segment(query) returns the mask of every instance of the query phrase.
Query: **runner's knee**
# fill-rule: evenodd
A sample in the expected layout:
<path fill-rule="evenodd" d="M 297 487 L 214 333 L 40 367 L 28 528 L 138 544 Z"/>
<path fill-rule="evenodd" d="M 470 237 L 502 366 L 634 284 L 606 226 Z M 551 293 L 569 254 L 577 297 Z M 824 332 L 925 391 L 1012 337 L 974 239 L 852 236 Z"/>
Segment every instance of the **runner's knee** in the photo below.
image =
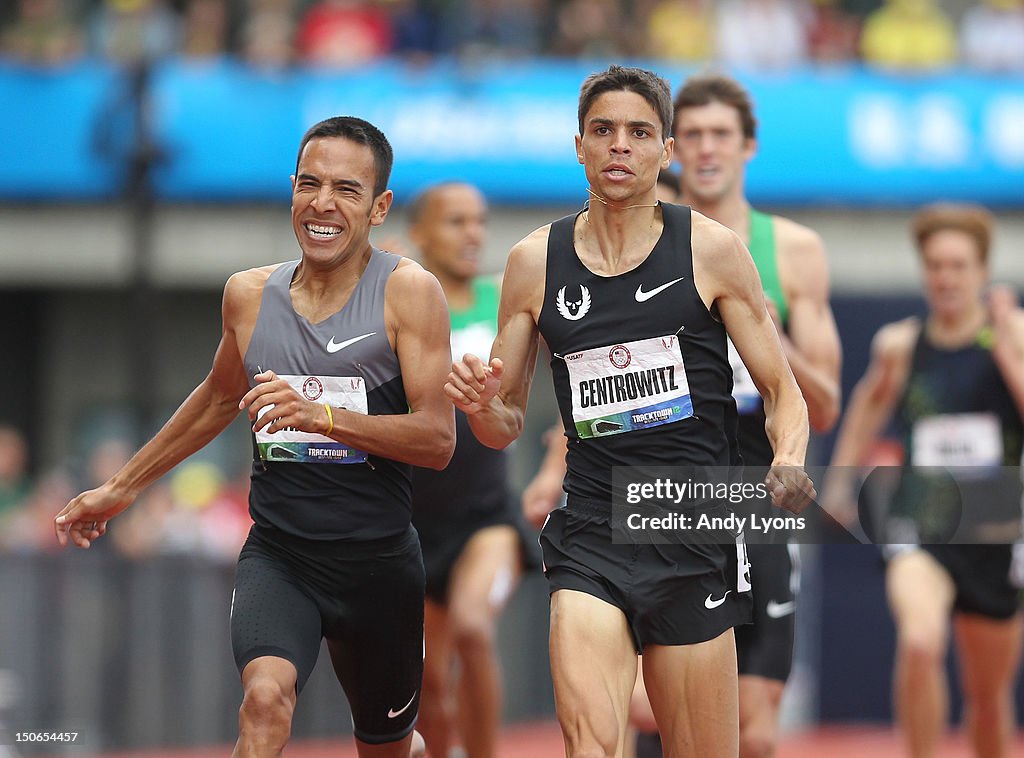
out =
<path fill-rule="evenodd" d="M 756 727 L 742 730 L 740 737 L 740 758 L 771 758 L 775 753 L 775 736 L 773 730 L 760 727 Z"/>
<path fill-rule="evenodd" d="M 565 717 L 560 716 L 559 719 L 566 745 L 566 753 L 569 758 L 614 758 L 618 752 L 619 732 L 613 719 L 602 722 L 592 722 L 585 718 L 583 713 L 578 712 Z"/>
<path fill-rule="evenodd" d="M 426 695 L 429 694 L 434 697 L 439 697 L 446 693 L 449 679 L 449 674 L 447 662 L 436 662 L 431 663 L 429 657 L 425 662 L 423 673 L 422 687 L 425 695 L 424 700 L 427 700 Z"/>
<path fill-rule="evenodd" d="M 494 641 L 494 624 L 489 614 L 481 610 L 475 612 L 453 615 L 451 622 L 451 634 L 455 647 L 463 655 L 490 651 L 493 647 Z"/>
<path fill-rule="evenodd" d="M 240 725 L 243 732 L 258 740 L 283 744 L 288 738 L 294 706 L 294 696 L 284 691 L 277 681 L 269 677 L 261 677 L 247 683 L 240 711 Z"/>
<path fill-rule="evenodd" d="M 915 668 L 940 664 L 944 654 L 944 646 L 943 637 L 940 631 L 923 627 L 916 627 L 908 629 L 900 629 L 898 636 L 898 645 L 899 655 L 905 664 Z"/>

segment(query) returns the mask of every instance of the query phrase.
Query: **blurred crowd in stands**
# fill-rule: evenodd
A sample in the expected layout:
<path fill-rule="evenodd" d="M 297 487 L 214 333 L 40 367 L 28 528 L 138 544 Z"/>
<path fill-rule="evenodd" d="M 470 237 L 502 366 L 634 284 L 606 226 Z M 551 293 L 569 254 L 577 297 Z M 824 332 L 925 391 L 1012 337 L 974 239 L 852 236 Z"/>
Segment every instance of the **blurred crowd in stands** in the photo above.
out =
<path fill-rule="evenodd" d="M 106 539 L 98 541 L 93 549 L 114 551 L 130 559 L 172 554 L 202 555 L 215 560 L 235 561 L 251 523 L 248 513 L 248 469 L 238 472 L 234 480 L 228 478 L 220 466 L 198 459 L 189 459 L 152 487 L 121 517 Z M 0 424 L 0 552 L 13 553 L 57 551 L 52 518 L 76 493 L 99 485 L 118 470 L 132 452 L 131 444 L 118 436 L 99 440 L 81 462 L 74 460 L 32 478 L 29 472 L 29 450 L 24 436 L 12 426 Z"/>
<path fill-rule="evenodd" d="M 538 56 L 660 59 L 683 65 L 712 63 L 736 70 L 783 70 L 801 65 L 861 62 L 887 69 L 929 71 L 960 65 L 985 72 L 1024 73 L 1024 0 L 637 0 L 4 0 L 0 17 L 0 58 L 36 65 L 60 65 L 88 56 L 123 62 L 152 61 L 178 55 L 191 59 L 237 58 L 272 70 L 299 64 L 344 69 L 392 56 L 415 63 L 444 57 L 528 59 Z"/>

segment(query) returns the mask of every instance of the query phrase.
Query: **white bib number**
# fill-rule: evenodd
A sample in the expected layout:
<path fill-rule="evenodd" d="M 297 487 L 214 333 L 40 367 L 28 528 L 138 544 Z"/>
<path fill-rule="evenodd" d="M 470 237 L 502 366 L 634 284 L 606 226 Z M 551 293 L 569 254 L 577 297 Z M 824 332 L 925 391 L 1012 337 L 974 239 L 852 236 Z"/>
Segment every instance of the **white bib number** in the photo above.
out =
<path fill-rule="evenodd" d="M 453 360 L 458 361 L 462 360 L 463 356 L 468 353 L 478 356 L 486 363 L 489 357 L 496 334 L 495 328 L 491 324 L 479 322 L 460 329 L 451 329 L 451 345 Z"/>
<path fill-rule="evenodd" d="M 256 433 L 257 444 L 262 460 L 270 462 L 319 463 L 365 463 L 368 454 L 320 434 L 304 432 L 289 428 L 268 434 L 265 429 Z M 338 408 L 342 408 L 366 415 L 368 411 L 365 382 L 362 377 L 328 377 L 281 375 L 304 399 Z M 272 406 L 268 406 L 259 413 L 260 417 Z"/>
<path fill-rule="evenodd" d="M 1003 461 L 1003 447 L 1000 421 L 994 413 L 966 413 L 941 415 L 919 420 L 914 425 L 912 432 L 913 451 L 911 463 L 915 466 L 953 467 L 998 467 Z"/>
<path fill-rule="evenodd" d="M 578 437 L 584 439 L 612 435 L 672 423 L 693 416 L 693 409 L 677 335 L 667 335 L 581 351 L 565 356 L 572 396 L 572 413 Z"/>

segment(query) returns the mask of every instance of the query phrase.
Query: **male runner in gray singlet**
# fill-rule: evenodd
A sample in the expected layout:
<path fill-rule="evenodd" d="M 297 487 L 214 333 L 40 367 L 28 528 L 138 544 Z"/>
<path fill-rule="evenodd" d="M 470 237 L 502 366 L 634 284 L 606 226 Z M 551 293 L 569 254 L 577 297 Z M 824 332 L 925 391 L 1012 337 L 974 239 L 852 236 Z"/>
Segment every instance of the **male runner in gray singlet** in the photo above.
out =
<path fill-rule="evenodd" d="M 231 616 L 232 643 L 244 690 L 235 756 L 279 756 L 289 738 L 296 697 L 314 666 L 323 637 L 351 708 L 360 758 L 401 758 L 422 752 L 422 740 L 413 741 L 422 679 L 423 565 L 411 518 L 410 466 L 445 467 L 455 446 L 453 412 L 441 389 L 450 362 L 448 313 L 438 281 L 416 263 L 370 246 L 369 231 L 385 220 L 393 198 L 387 187 L 392 160 L 391 147 L 379 129 L 360 119 L 339 116 L 313 126 L 302 139 L 292 183 L 292 226 L 302 252 L 300 260 L 236 273 L 227 282 L 223 303 L 223 335 L 210 373 L 151 441 L 106 483 L 73 499 L 54 520 L 58 541 L 86 548 L 106 531 L 108 521 L 129 506 L 147 486 L 211 440 L 247 407 L 256 440 L 249 510 L 255 523 L 239 558 Z"/>

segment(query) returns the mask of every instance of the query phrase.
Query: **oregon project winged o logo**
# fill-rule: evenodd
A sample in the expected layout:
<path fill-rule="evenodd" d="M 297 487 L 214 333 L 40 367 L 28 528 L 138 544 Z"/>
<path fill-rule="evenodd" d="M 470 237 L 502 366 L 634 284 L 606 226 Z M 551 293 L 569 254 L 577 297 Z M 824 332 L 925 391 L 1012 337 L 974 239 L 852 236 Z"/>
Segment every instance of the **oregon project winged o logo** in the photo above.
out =
<path fill-rule="evenodd" d="M 582 319 L 590 309 L 591 303 L 591 297 L 588 288 L 580 284 L 580 294 L 579 299 L 571 300 L 566 300 L 566 286 L 562 286 L 559 290 L 556 297 L 556 307 L 560 315 L 567 320 L 573 321 Z"/>

